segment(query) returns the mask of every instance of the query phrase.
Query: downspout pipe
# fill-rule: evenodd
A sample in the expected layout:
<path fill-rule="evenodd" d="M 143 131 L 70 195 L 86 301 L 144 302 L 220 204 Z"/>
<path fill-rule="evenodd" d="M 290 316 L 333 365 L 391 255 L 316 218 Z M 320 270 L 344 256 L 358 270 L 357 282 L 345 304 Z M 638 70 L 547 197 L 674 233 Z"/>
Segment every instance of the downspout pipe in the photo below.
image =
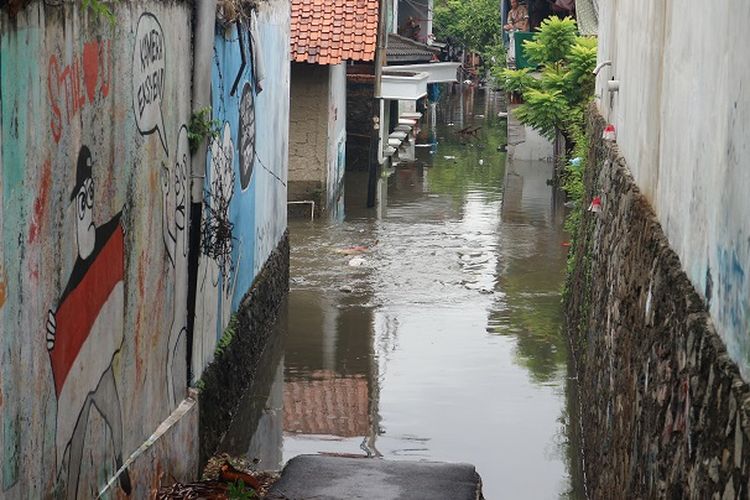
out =
<path fill-rule="evenodd" d="M 377 42 L 377 48 L 375 56 L 375 72 L 374 93 L 375 97 L 378 101 L 378 154 L 377 156 L 379 165 L 384 162 L 383 151 L 384 125 L 384 100 L 381 96 L 382 92 L 382 84 L 383 68 L 386 63 L 387 52 L 388 30 L 387 15 L 388 17 L 388 2 L 393 0 L 380 0 L 380 7 Z M 386 129 L 385 134 L 388 134 Z"/>
<path fill-rule="evenodd" d="M 374 140 L 371 142 L 376 145 L 377 154 L 370 156 L 370 160 L 368 180 L 367 207 L 372 208 L 375 204 L 377 181 L 380 169 L 380 165 L 385 161 L 383 154 L 383 149 L 384 127 L 387 126 L 383 123 L 384 113 L 384 101 L 381 96 L 382 84 L 382 69 L 386 62 L 388 31 L 389 27 L 387 22 L 388 8 L 388 3 L 394 0 L 380 0 L 379 5 L 379 11 L 377 45 L 375 57 L 375 71 L 374 94 L 378 108 L 378 129 L 373 132 Z"/>
<path fill-rule="evenodd" d="M 205 138 L 191 157 L 191 198 L 188 267 L 187 324 L 186 374 L 188 386 L 195 385 L 194 374 L 202 368 L 193 365 L 194 337 L 198 269 L 200 253 L 203 192 L 206 167 L 207 141 Z M 201 0 L 194 2 L 193 33 L 192 101 L 192 114 L 211 105 L 211 78 L 217 4 L 216 0 Z"/>
<path fill-rule="evenodd" d="M 200 0 L 195 3 L 193 46 L 192 103 L 192 113 L 196 113 L 200 110 L 211 105 L 211 64 L 214 44 L 216 13 L 216 0 Z M 204 139 L 191 159 L 192 199 L 193 203 L 202 202 L 203 181 L 207 148 L 206 140 Z"/>

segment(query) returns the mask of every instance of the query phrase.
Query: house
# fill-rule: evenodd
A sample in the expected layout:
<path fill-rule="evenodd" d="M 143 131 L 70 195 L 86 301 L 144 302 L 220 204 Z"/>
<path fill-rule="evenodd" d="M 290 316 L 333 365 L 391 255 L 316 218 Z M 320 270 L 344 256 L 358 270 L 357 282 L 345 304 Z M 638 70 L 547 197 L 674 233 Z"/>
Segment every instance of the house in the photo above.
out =
<path fill-rule="evenodd" d="M 379 46 L 386 49 L 380 56 L 381 66 L 370 62 L 360 62 L 347 66 L 348 121 L 347 132 L 347 169 L 368 171 L 367 206 L 375 207 L 380 173 L 388 171 L 388 167 L 402 161 L 411 161 L 414 157 L 415 134 L 423 113 L 417 111 L 417 103 L 428 95 L 428 85 L 456 81 L 459 63 L 445 63 L 440 61 L 441 49 L 432 39 L 432 2 L 423 5 L 405 0 L 384 0 L 382 7 L 388 21 L 378 35 L 381 39 Z M 404 31 L 405 22 L 413 26 L 418 22 L 420 36 L 414 36 L 415 29 Z"/>
<path fill-rule="evenodd" d="M 379 12 L 379 0 L 293 0 L 291 15 L 291 75 L 289 169 L 288 198 L 290 202 L 309 201 L 315 203 L 320 212 L 337 213 L 336 206 L 343 204 L 343 180 L 346 162 L 347 118 L 347 87 L 346 82 L 347 62 L 362 62 L 371 64 L 375 61 Z"/>
<path fill-rule="evenodd" d="M 413 161 L 415 138 L 422 115 L 416 103 L 426 97 L 430 86 L 457 81 L 460 63 L 440 61 L 441 49 L 433 45 L 432 26 L 432 0 L 425 4 L 419 4 L 406 0 L 393 0 L 392 4 L 394 24 L 387 36 L 386 64 L 383 68 L 378 97 L 380 101 L 380 130 L 378 154 L 379 162 L 393 164 L 403 161 Z"/>

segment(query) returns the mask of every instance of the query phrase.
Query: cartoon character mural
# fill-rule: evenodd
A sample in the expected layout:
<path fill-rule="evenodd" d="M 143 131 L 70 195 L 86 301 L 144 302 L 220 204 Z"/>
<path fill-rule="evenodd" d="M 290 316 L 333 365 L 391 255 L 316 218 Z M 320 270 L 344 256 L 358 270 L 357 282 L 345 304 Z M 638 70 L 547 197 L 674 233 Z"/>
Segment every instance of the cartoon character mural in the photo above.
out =
<path fill-rule="evenodd" d="M 233 260 L 235 238 L 233 232 L 234 226 L 230 219 L 230 205 L 235 191 L 234 145 L 232 141 L 230 124 L 225 123 L 222 134 L 212 141 L 210 149 L 211 158 L 207 165 L 207 189 L 205 193 L 203 218 L 201 230 L 201 256 L 198 273 L 198 302 L 196 306 L 196 328 L 215 335 L 204 335 L 201 348 L 204 352 L 196 354 L 203 356 L 213 351 L 216 340 L 229 320 L 234 286 L 234 274 L 238 266 Z"/>
<path fill-rule="evenodd" d="M 116 467 L 121 468 L 123 461 L 123 426 L 121 408 L 112 364 L 122 345 L 124 337 L 124 286 L 125 270 L 124 231 L 120 222 L 121 212 L 97 228 L 93 221 L 95 187 L 92 175 L 92 156 L 88 147 L 84 146 L 79 151 L 76 168 L 76 183 L 70 198 L 76 208 L 76 239 L 77 257 L 67 284 L 55 309 L 49 310 L 46 325 L 46 337 L 57 401 L 56 444 L 58 475 L 63 476 L 63 461 L 67 457 L 66 489 L 68 498 L 76 498 L 86 432 L 92 409 L 97 409 L 110 431 Z M 132 490 L 127 470 L 120 475 L 120 486 L 127 494 Z"/>
<path fill-rule="evenodd" d="M 190 169 L 190 158 L 187 126 L 183 125 L 179 130 L 175 157 L 170 161 L 162 163 L 161 176 L 162 204 L 162 234 L 170 266 L 174 274 L 174 284 L 173 319 L 169 334 L 167 361 L 167 382 L 168 394 L 174 407 L 184 397 L 181 393 L 186 386 L 187 372 L 182 363 L 185 358 L 185 346 L 187 327 L 186 300 L 188 273 L 187 267 L 188 249 L 188 232 L 189 210 L 188 173 Z"/>

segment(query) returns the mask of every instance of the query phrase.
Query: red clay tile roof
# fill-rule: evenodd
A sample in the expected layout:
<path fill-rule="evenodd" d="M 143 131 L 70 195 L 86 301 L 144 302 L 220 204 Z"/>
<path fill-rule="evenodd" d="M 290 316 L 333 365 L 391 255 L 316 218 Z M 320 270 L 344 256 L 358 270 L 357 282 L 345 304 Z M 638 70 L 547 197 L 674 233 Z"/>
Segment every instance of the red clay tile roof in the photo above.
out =
<path fill-rule="evenodd" d="M 369 424 L 369 405 L 368 382 L 364 377 L 358 376 L 337 378 L 331 371 L 320 371 L 318 375 L 326 378 L 315 380 L 291 380 L 285 382 L 283 400 L 283 428 L 286 433 L 314 435 L 330 435 L 344 437 L 364 436 L 368 434 Z"/>
<path fill-rule="evenodd" d="M 345 60 L 358 61 L 374 61 L 377 39 L 378 17 L 378 0 L 292 0 L 291 23 L 291 61 L 329 65 L 337 64 Z"/>

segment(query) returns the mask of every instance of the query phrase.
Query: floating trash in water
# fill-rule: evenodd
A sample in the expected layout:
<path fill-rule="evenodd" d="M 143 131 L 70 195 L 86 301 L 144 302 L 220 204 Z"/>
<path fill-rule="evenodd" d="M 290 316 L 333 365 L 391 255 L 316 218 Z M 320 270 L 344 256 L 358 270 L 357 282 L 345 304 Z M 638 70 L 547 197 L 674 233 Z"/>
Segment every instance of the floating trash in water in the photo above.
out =
<path fill-rule="evenodd" d="M 610 124 L 608 124 L 605 128 L 603 133 L 603 137 L 601 137 L 605 140 L 611 141 L 615 141 L 616 139 L 616 131 L 614 125 Z"/>
<path fill-rule="evenodd" d="M 582 163 L 582 158 L 578 157 L 574 157 L 576 158 L 572 158 L 569 162 L 570 165 L 575 168 L 580 168 L 580 167 Z"/>
<path fill-rule="evenodd" d="M 354 257 L 348 261 L 348 265 L 351 267 L 362 267 L 366 265 L 367 263 L 366 259 L 362 257 Z"/>
<path fill-rule="evenodd" d="M 478 118 L 483 118 L 486 116 L 482 114 L 476 114 L 475 117 Z"/>
<path fill-rule="evenodd" d="M 454 123 L 453 122 L 449 122 L 448 124 L 447 122 L 447 126 L 454 126 Z"/>
<path fill-rule="evenodd" d="M 340 291 L 344 293 L 352 293 L 353 291 L 354 290 L 350 287 L 345 285 L 339 288 L 339 292 Z"/>
<path fill-rule="evenodd" d="M 369 247 L 359 245 L 361 246 L 355 246 L 344 248 L 340 248 L 335 250 L 336 253 L 347 255 L 352 255 L 362 253 L 369 251 Z"/>
<path fill-rule="evenodd" d="M 483 165 L 484 164 L 484 160 L 483 159 L 479 159 L 479 165 Z"/>
<path fill-rule="evenodd" d="M 588 209 L 589 212 L 598 213 L 600 212 L 602 207 L 601 198 L 600 196 L 595 196 L 592 200 L 592 201 Z"/>
<path fill-rule="evenodd" d="M 445 158 L 443 159 L 450 160 L 454 160 L 457 158 L 454 156 L 447 155 L 443 157 Z"/>

